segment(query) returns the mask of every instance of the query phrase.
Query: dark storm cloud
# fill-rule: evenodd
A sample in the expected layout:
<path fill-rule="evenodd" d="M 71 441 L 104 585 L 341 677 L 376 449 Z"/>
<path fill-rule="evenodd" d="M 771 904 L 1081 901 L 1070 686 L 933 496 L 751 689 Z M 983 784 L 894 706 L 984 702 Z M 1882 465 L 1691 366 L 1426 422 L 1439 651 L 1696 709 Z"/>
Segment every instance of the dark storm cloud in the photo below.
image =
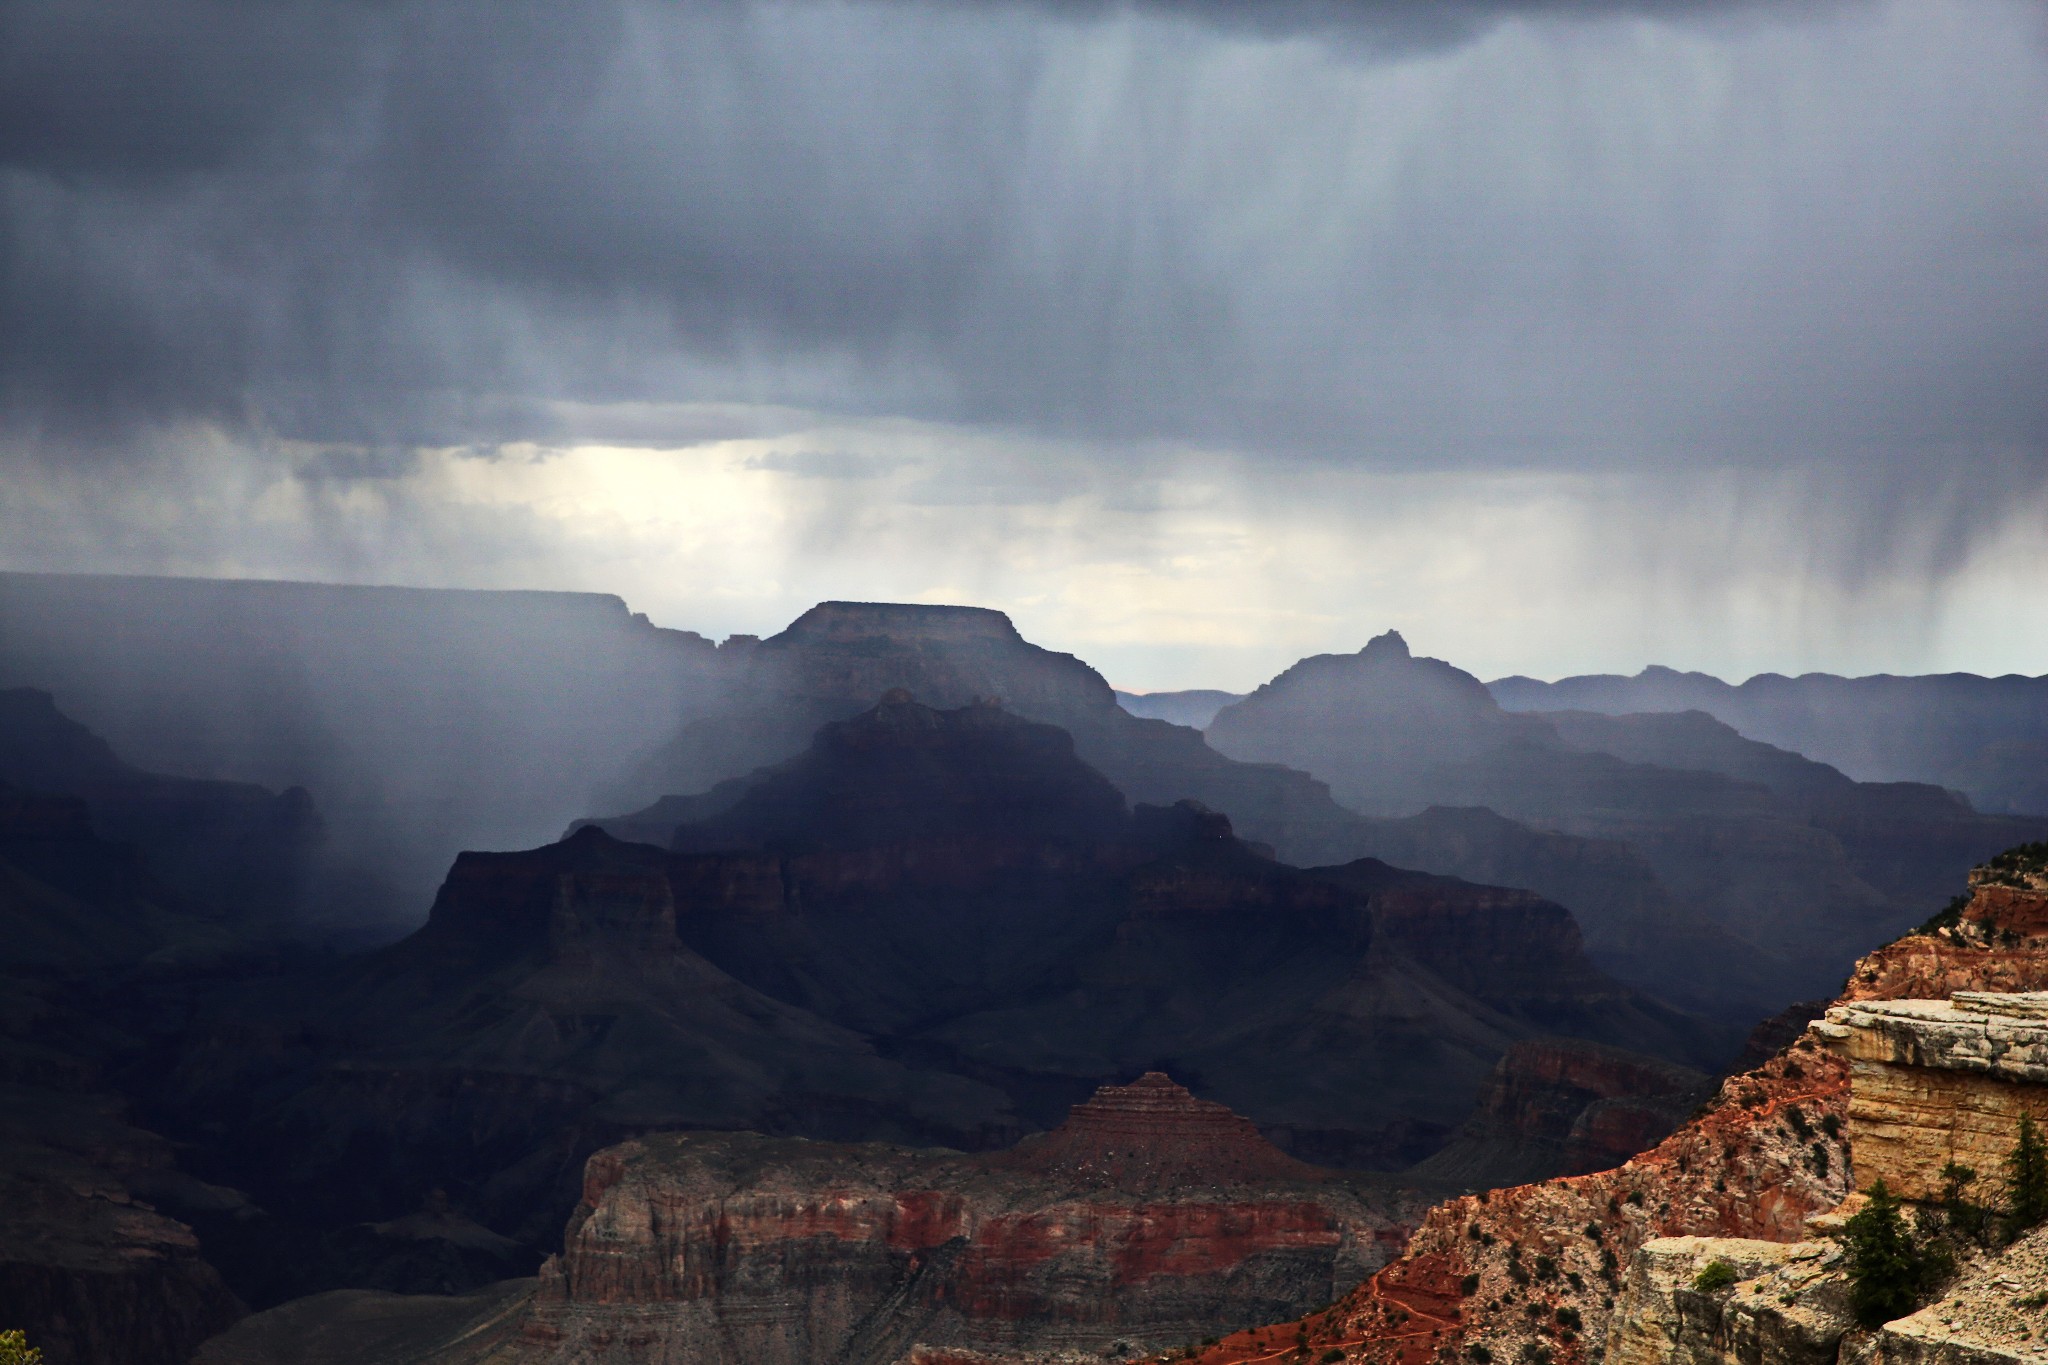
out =
<path fill-rule="evenodd" d="M 565 441 L 607 427 L 659 442 L 661 403 L 777 405 L 1015 425 L 1092 441 L 1196 440 L 1411 466 L 1842 459 L 1885 470 L 2033 464 L 2048 440 L 2048 208 L 2040 196 L 2039 55 L 1979 60 L 2021 26 L 2011 6 L 1964 4 L 1958 24 L 1906 15 L 1955 49 L 1923 59 L 1915 31 L 1882 36 L 1876 9 L 1575 1 L 1231 4 L 611 3 L 26 3 L 0 2 L 0 412 L 15 449 L 72 457 L 147 447 L 147 434 L 184 419 L 339 449 L 319 466 L 335 477 L 402 472 L 409 446 Z M 1782 24 L 1785 52 L 1702 77 L 1680 59 L 1630 68 L 1630 32 L 1699 18 L 1701 40 Z M 1507 33 L 1498 79 L 1445 75 L 1460 51 Z M 1360 72 L 1413 69 L 1416 88 L 1360 90 Z M 1837 17 L 1868 41 L 1830 56 Z"/>

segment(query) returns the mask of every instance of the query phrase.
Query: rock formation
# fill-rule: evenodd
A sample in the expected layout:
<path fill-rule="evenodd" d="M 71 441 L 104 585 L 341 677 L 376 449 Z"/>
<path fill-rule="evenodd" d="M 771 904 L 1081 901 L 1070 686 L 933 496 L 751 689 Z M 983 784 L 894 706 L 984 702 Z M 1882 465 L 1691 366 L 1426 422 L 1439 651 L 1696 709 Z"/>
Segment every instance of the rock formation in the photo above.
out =
<path fill-rule="evenodd" d="M 549 1262 L 523 1319 L 432 1358 L 438 1365 L 599 1360 L 661 1365 L 796 1365 L 825 1360 L 871 1365 L 949 1354 L 1006 1357 L 1066 1350 L 1111 1358 L 1193 1340 L 1216 1329 L 1326 1302 L 1382 1263 L 1398 1246 L 1422 1198 L 1371 1179 L 1307 1167 L 1266 1144 L 1248 1122 L 1155 1074 L 1098 1091 L 1057 1130 L 1008 1153 L 977 1157 L 876 1145 L 847 1146 L 718 1134 L 653 1135 L 594 1155 L 560 1257 Z"/>
<path fill-rule="evenodd" d="M 1622 1298 L 1607 1333 L 1602 1365 L 1766 1365 L 1834 1365 L 1844 1335 L 1852 1326 L 1840 1247 L 1832 1243 L 1781 1243 L 1731 1238 L 1689 1236 L 1653 1239 L 1636 1251 Z M 1711 1265 L 1723 1266 L 1735 1281 L 1717 1288 L 1701 1287 L 1698 1278 Z"/>
<path fill-rule="evenodd" d="M 1848 1121 L 1854 1166 L 1860 1187 L 1882 1180 L 1900 1198 L 1919 1202 L 1941 1199 L 1943 1167 L 1953 1163 L 1981 1172 L 1995 1172 L 2011 1147 L 2021 1114 L 2048 1123 L 2048 991 L 2013 995 L 1959 990 L 1947 1000 L 1858 1001 L 1833 1008 L 1814 1029 L 1847 1057 L 1852 1078 Z"/>
<path fill-rule="evenodd" d="M 890 1041 L 886 1050 L 1006 1084 L 1026 1115 L 1046 1124 L 1092 1083 L 1166 1059 L 1301 1154 L 1335 1165 L 1398 1165 L 1423 1154 L 1460 1118 L 1498 1053 L 1518 1037 L 1565 1033 L 1702 1062 L 1720 1045 L 1693 1025 L 1620 988 L 1586 963 L 1571 916 L 1537 897 L 1398 871 L 1373 861 L 1300 873 L 1237 840 L 1226 817 L 1188 805 L 1121 815 L 1112 790 L 1052 731 L 985 704 L 940 712 L 897 696 L 852 721 L 825 726 L 801 759 L 610 829 L 658 838 L 667 819 L 696 814 L 695 822 L 667 827 L 690 908 L 678 932 L 712 962 L 763 992 Z"/>
<path fill-rule="evenodd" d="M 207 1144 L 208 1169 L 235 1173 L 278 1215 L 306 1225 L 305 1241 L 342 1226 L 409 1216 L 438 1189 L 464 1192 L 461 1211 L 530 1248 L 550 1241 L 573 1191 L 573 1171 L 591 1149 L 653 1127 L 702 1126 L 979 1145 L 1013 1139 L 1020 1127 L 1002 1092 L 962 1077 L 920 1070 L 877 1055 L 868 1039 L 736 981 L 678 941 L 669 854 L 588 831 L 529 854 L 465 854 L 451 871 L 427 926 L 406 940 L 367 957 L 217 999 L 178 1066 L 151 1088 L 157 1104 L 183 1124 L 220 1124 L 228 1134 Z M 324 1287 L 317 1278 L 277 1292 Z M 318 1275 L 316 1257 L 296 1263 Z"/>
<path fill-rule="evenodd" d="M 1726 1080 L 1701 1114 L 1654 1148 L 1612 1170 L 1464 1197 L 1430 1210 L 1405 1253 L 1326 1314 L 1236 1335 L 1196 1357 L 1213 1365 L 1273 1358 L 1272 1346 L 1298 1341 L 1380 1363 L 1604 1360 L 1622 1344 L 1611 1329 L 1637 1251 L 1658 1238 L 1732 1238 L 1741 1243 L 1798 1244 L 1811 1216 L 1835 1210 L 1848 1192 L 1851 1063 L 1811 1030 L 1764 1066 Z M 1934 924 L 1859 961 L 1843 1004 L 1924 997 L 1929 980 L 1954 990 L 2048 990 L 2048 890 L 2035 889 L 2029 869 L 2048 860 L 2026 855 L 1974 873 L 1971 900 Z M 1762 1311 L 1722 1329 L 1723 1306 L 1689 1304 L 1681 1275 L 1699 1259 L 1699 1245 L 1658 1242 L 1643 1266 L 1644 1301 L 1629 1305 L 1635 1351 L 1666 1360 L 1682 1338 L 1701 1365 L 1792 1365 L 1801 1339 L 1819 1343 L 1811 1365 L 1835 1358 L 1825 1339 L 1839 1285 L 1829 1289 L 1823 1248 L 1736 1248 L 1782 1278 L 1755 1280 L 1787 1314 Z M 1883 1338 L 1900 1362 L 1982 1360 L 1961 1343 L 1948 1352 Z M 1776 1332 L 1782 1360 L 1745 1349 L 1716 1357 L 1731 1333 L 1753 1344 Z M 1865 1113 L 1856 1129 L 1885 1143 L 1898 1115 Z"/>
<path fill-rule="evenodd" d="M 1300 1160 L 1393 1170 L 1431 1152 L 1467 1113 L 1500 1055 L 1518 1040 L 1566 1035 L 1704 1061 L 1719 1042 L 1691 1021 L 1607 979 L 1586 962 L 1568 912 L 1535 896 L 1361 863 L 1307 872 L 1280 864 L 1234 837 L 1228 819 L 1193 805 L 1126 811 L 1113 787 L 1077 758 L 1065 734 L 984 704 L 943 712 L 897 696 L 822 730 L 804 756 L 708 795 L 662 847 L 618 841 L 592 825 L 544 849 L 458 858 L 424 928 L 403 942 L 350 962 L 215 992 L 150 1097 L 182 1126 L 220 1125 L 206 1145 L 207 1170 L 235 1175 L 300 1243 L 335 1248 L 345 1228 L 407 1218 L 440 1189 L 458 1211 L 537 1258 L 575 1196 L 564 1176 L 595 1148 L 653 1130 L 688 1128 L 993 1149 L 1049 1125 L 1100 1083 L 1164 1064 L 1184 1071 L 1206 1099 L 1230 1105 Z M 236 1260 L 238 1276 L 280 1263 L 318 1274 L 296 1288 L 469 1286 L 449 1277 L 467 1261 L 398 1258 L 284 1257 L 257 1244 Z M 415 1262 L 434 1278 L 406 1283 L 387 1269 Z M 293 1292 L 267 1280 L 262 1301 Z"/>
<path fill-rule="evenodd" d="M 992 699 L 1016 715 L 1069 731 L 1079 754 L 1133 802 L 1166 805 L 1188 798 L 1225 813 L 1245 837 L 1270 845 L 1289 861 L 1305 864 L 1356 857 L 1356 815 L 1335 803 L 1322 783 L 1277 765 L 1236 763 L 1208 746 L 1199 731 L 1126 712 L 1105 680 L 1080 659 L 1031 645 L 1002 613 L 980 608 L 881 603 L 826 602 L 810 609 L 779 634 L 738 647 L 721 647 L 716 673 L 724 702 L 715 712 L 691 719 L 631 779 L 615 787 L 612 809 L 625 809 L 664 795 L 698 792 L 801 753 L 818 726 L 857 715 L 890 689 L 905 689 L 927 705 L 949 710 Z"/>

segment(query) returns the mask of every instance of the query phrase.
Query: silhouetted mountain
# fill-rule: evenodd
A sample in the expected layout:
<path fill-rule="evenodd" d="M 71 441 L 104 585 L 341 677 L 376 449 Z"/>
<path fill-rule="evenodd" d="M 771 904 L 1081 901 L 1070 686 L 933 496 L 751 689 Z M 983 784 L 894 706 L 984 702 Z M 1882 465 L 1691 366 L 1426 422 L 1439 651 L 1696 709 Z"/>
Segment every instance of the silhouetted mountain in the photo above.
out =
<path fill-rule="evenodd" d="M 905 689 L 929 705 L 948 709 L 991 699 L 1017 715 L 1068 730 L 1079 754 L 1133 801 L 1162 805 L 1190 798 L 1227 813 L 1246 837 L 1272 845 L 1288 861 L 1307 863 L 1342 858 L 1351 846 L 1356 817 L 1333 801 L 1321 782 L 1277 765 L 1237 763 L 1212 750 L 1197 730 L 1130 715 L 1101 676 L 1077 658 L 1029 644 L 1001 612 L 970 607 L 830 602 L 814 607 L 778 635 L 756 643 L 730 639 L 718 652 L 721 695 L 729 700 L 724 710 L 689 722 L 633 779 L 615 790 L 614 810 L 672 794 L 700 792 L 801 752 L 818 726 L 862 712 L 890 689 Z"/>
<path fill-rule="evenodd" d="M 1222 707 L 1240 699 L 1242 695 L 1213 689 L 1191 689 L 1187 690 L 1144 693 L 1131 693 L 1119 690 L 1115 694 L 1118 704 L 1131 714 L 1203 730 Z"/>
<path fill-rule="evenodd" d="M 284 1263 L 269 1243 L 225 1261 L 244 1285 L 251 1266 L 296 1265 L 302 1290 L 352 1274 L 336 1240 L 342 1225 L 402 1218 L 440 1189 L 460 1212 L 535 1253 L 573 1197 L 574 1164 L 598 1145 L 657 1128 L 710 1128 L 991 1148 L 1051 1122 L 1095 1086 L 1169 1063 L 1206 1097 L 1233 1105 L 1297 1156 L 1396 1167 L 1427 1153 L 1464 1117 L 1500 1055 L 1517 1040 L 1570 1034 L 1709 1065 L 1735 1043 L 1617 984 L 1586 963 L 1569 913 L 1533 895 L 1360 863 L 1305 873 L 1234 838 L 1227 818 L 1190 803 L 1132 810 L 1061 732 L 985 704 L 937 711 L 896 694 L 854 718 L 823 726 L 803 755 L 705 797 L 665 848 L 619 841 L 589 824 L 546 849 L 459 858 L 425 927 L 404 941 L 342 965 L 225 990 L 210 1002 L 154 1101 L 181 1131 L 206 1130 L 207 1170 L 233 1171 L 299 1241 L 331 1252 Z"/>
<path fill-rule="evenodd" d="M 1589 674 L 1548 683 L 1520 676 L 1497 679 L 1488 688 L 1510 712 L 1576 710 L 1613 714 L 1696 710 L 1708 713 L 1750 738 L 1808 755 L 1865 782 L 1926 782 L 1963 791 L 1979 811 L 2048 815 L 2048 677 L 1953 674 L 1915 676 L 1757 675 L 1740 684 L 1652 665 L 1633 677 Z"/>
<path fill-rule="evenodd" d="M 1431 870 L 1483 875 L 1538 889 L 1586 908 L 1588 930 L 1603 961 L 1659 994 L 1711 1006 L 1724 1019 L 1759 1005 L 1758 988 L 1775 992 L 1772 1009 L 1834 981 L 1859 949 L 1923 919 L 1942 888 L 1991 851 L 2048 830 L 2048 823 L 1979 815 L 1951 793 L 1912 784 L 1859 784 L 1823 764 L 1749 740 L 1705 715 L 1607 717 L 1587 714 L 1510 714 L 1473 677 L 1441 661 L 1414 658 L 1391 632 L 1354 655 L 1306 659 L 1216 717 L 1207 732 L 1214 746 L 1235 757 L 1300 765 L 1329 782 L 1337 797 L 1382 817 L 1408 816 L 1404 828 L 1372 828 L 1362 846 Z M 1652 881 L 1614 857 L 1554 845 L 1546 835 L 1625 845 L 1655 874 Z M 1538 832 L 1529 838 L 1431 808 L 1483 808 Z M 1603 887 L 1570 884 L 1597 863 Z"/>
<path fill-rule="evenodd" d="M 1770 952 L 1739 937 L 1672 893 L 1643 852 L 1620 840 L 1589 838 L 1537 829 L 1479 807 L 1432 807 L 1412 817 L 1366 821 L 1360 841 L 1368 856 L 1484 884 L 1521 886 L 1569 908 L 1584 933 L 1588 957 L 1601 968 L 1675 1006 L 1736 1025 L 1774 1011 L 1797 992 L 1804 975 Z"/>
<path fill-rule="evenodd" d="M 132 763 L 156 772 L 309 790 L 329 829 L 321 914 L 344 923 L 378 920 L 386 936 L 415 925 L 450 860 L 461 848 L 528 847 L 594 807 L 592 795 L 630 770 L 702 700 L 715 649 L 699 636 L 653 628 L 616 598 L 594 594 L 452 591 L 271 582 L 0 573 L 0 687 L 38 687 Z"/>
<path fill-rule="evenodd" d="M 59 711 L 49 694 L 31 689 L 0 690 L 0 780 L 25 792 L 78 798 L 89 812 L 90 826 L 110 841 L 133 846 L 146 859 L 152 872 L 178 891 L 228 911 L 244 926 L 266 921 L 274 930 L 303 899 L 323 837 L 323 826 L 306 791 L 297 787 L 278 795 L 253 784 L 170 777 L 140 771 L 120 759 L 107 743 Z"/>
<path fill-rule="evenodd" d="M 131 846 L 110 843 L 96 834 L 88 807 L 77 799 L 19 792 L 0 782 L 0 970 L 53 973 L 61 977 L 134 968 L 146 962 L 216 958 L 233 951 L 244 941 L 224 912 L 162 886 Z"/>
<path fill-rule="evenodd" d="M 1389 1161 L 1427 1146 L 1430 1127 L 1397 1136 L 1388 1124 L 1445 1123 L 1509 1037 L 1550 1031 L 1634 1040 L 1634 1046 L 1700 1057 L 1715 1047 L 1692 1026 L 1626 993 L 1585 963 L 1569 916 L 1535 897 L 1407 873 L 1375 863 L 1302 874 L 1237 841 L 1227 818 L 1196 806 L 1140 807 L 1121 832 L 1111 823 L 1110 789 L 1054 731 L 985 705 L 935 712 L 898 694 L 852 722 L 826 726 L 805 756 L 691 803 L 674 801 L 605 826 L 658 838 L 663 818 L 698 816 L 667 831 L 672 847 L 701 855 L 681 934 L 713 961 L 765 991 L 888 1039 L 894 1053 L 1013 1081 L 1020 1105 L 1169 1057 L 1219 1098 L 1339 1160 Z M 1086 815 L 1038 829 L 1008 808 L 1022 793 Z M 867 829 L 825 845 L 792 840 L 793 826 L 853 830 L 856 811 Z M 870 814 L 904 807 L 930 811 L 938 830 Z"/>

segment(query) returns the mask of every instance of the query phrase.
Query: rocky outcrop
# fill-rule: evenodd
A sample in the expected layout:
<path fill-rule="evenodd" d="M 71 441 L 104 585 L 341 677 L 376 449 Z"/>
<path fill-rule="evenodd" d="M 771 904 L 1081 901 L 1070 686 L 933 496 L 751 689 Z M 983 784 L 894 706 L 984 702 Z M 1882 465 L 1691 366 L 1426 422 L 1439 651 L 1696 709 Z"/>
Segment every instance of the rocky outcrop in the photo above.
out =
<path fill-rule="evenodd" d="M 2042 1293 L 2048 1282 L 2048 1232 L 2038 1231 L 2009 1246 L 1974 1252 L 1931 1304 L 1871 1331 L 1857 1328 L 1850 1310 L 1844 1249 L 1834 1241 L 1777 1244 L 1753 1241 L 1692 1238 L 1653 1240 L 1639 1251 L 1605 1346 L 1603 1365 L 1891 1365 L 2016 1365 L 2041 1361 Z M 1702 1284 L 1699 1275 L 1716 1261 L 1727 1267 L 1736 1283 Z"/>
<path fill-rule="evenodd" d="M 2009 995 L 1957 991 L 1949 1000 L 1865 1001 L 1834 1007 L 1814 1029 L 1847 1057 L 1852 1074 L 1848 1120 L 1857 1179 L 1864 1187 L 1881 1180 L 1900 1198 L 1933 1202 L 1941 1197 L 1943 1167 L 1953 1163 L 1978 1171 L 1996 1171 L 2009 1150 L 2022 1115 L 2048 1122 L 2048 993 Z"/>
<path fill-rule="evenodd" d="M 2010 1246 L 1972 1260 L 1934 1303 L 1880 1328 L 1859 1365 L 1979 1365 L 2036 1365 L 2048 1351 L 2048 1341 L 2044 1341 L 2043 1293 L 2048 1291 L 2048 1228 L 2036 1231 Z"/>
<path fill-rule="evenodd" d="M 1812 1216 L 1834 1210 L 1848 1191 L 1851 1062 L 1810 1030 L 1764 1066 L 1726 1080 L 1702 1113 L 1657 1146 L 1611 1171 L 1544 1182 L 1451 1201 L 1430 1211 L 1404 1254 L 1325 1315 L 1229 1338 L 1196 1358 L 1217 1365 L 1271 1358 L 1274 1343 L 1300 1341 L 1343 1348 L 1348 1359 L 1417 1365 L 1457 1356 L 1476 1361 L 1595 1361 L 1608 1346 L 1624 1268 L 1652 1238 L 1707 1237 L 1774 1243 L 1797 1243 Z M 1853 973 L 1842 1004 L 1921 997 L 1932 980 L 1951 990 L 1997 990 L 2006 982 L 2035 983 L 2048 971 L 2048 942 L 2029 927 L 2040 921 L 2042 892 L 2012 885 L 2018 878 L 2008 867 L 2001 876 L 1976 876 L 1972 899 L 1926 929 L 1863 958 Z M 1819 1338 L 1816 1324 L 1832 1310 L 1814 1298 L 1812 1322 L 1783 1321 L 1768 1330 Z M 1806 1276 L 1811 1260 L 1786 1251 L 1786 1274 Z M 1674 1322 L 1678 1307 L 1666 1306 L 1650 1314 Z M 1808 1288 L 1771 1290 L 1798 1302 Z M 1776 1260 L 1780 1252 L 1755 1248 L 1753 1255 Z M 1951 1360 L 1970 1358 L 1960 1344 Z"/>
<path fill-rule="evenodd" d="M 1929 1305 L 1871 1331 L 1858 1328 L 1850 1311 L 1848 1267 L 1842 1246 L 1832 1241 L 1790 1244 L 1694 1239 L 1655 1240 L 1639 1250 L 1624 1300 L 1617 1309 L 1603 1358 L 1607 1365 L 1975 1365 L 2015 1365 L 2042 1360 L 2040 1308 L 2048 1276 L 2048 1232 L 2038 1231 L 2009 1246 L 1974 1250 Z M 1740 1282 L 1709 1285 L 1697 1277 L 1716 1261 Z"/>
<path fill-rule="evenodd" d="M 155 1207 L 165 1202 L 233 1202 L 233 1192 L 210 1189 L 176 1171 L 169 1143 L 128 1123 L 120 1100 L 104 1093 L 0 1085 L 0 1321 L 24 1332 L 49 1365 L 183 1365 L 199 1342 L 235 1321 L 245 1310 L 203 1255 L 191 1228 Z"/>
<path fill-rule="evenodd" d="M 990 1159 L 993 1167 L 1031 1172 L 1084 1187 L 1107 1186 L 1125 1190 L 1153 1191 L 1197 1184 L 1249 1185 L 1323 1180 L 1327 1174 L 1280 1151 L 1259 1134 L 1255 1125 L 1226 1106 L 1197 1098 L 1162 1073 L 1149 1071 L 1130 1084 L 1105 1086 L 1073 1109 L 1065 1122 L 1049 1133 L 1026 1138 L 1016 1149 Z"/>
<path fill-rule="evenodd" d="M 1852 1327 L 1840 1246 L 1826 1242 L 1781 1243 L 1732 1238 L 1680 1237 L 1654 1239 L 1637 1250 L 1601 1356 L 1604 1365 L 1834 1365 L 1845 1333 Z M 1709 1266 L 1723 1267 L 1733 1283 L 1700 1283 Z"/>
<path fill-rule="evenodd" d="M 1015 1152 L 982 1158 L 881 1146 L 837 1146 L 736 1135 L 680 1134 L 650 1137 L 595 1155 L 560 1258 L 551 1262 L 516 1338 L 483 1356 L 494 1362 L 618 1361 L 644 1365 L 800 1365 L 814 1360 L 883 1365 L 917 1354 L 1076 1351 L 1124 1356 L 1270 1316 L 1281 1302 L 1298 1311 L 1342 1293 L 1396 1249 L 1421 1199 L 1383 1184 L 1302 1166 L 1262 1141 L 1247 1122 L 1154 1074 L 1129 1086 L 1104 1088 L 1057 1131 Z"/>

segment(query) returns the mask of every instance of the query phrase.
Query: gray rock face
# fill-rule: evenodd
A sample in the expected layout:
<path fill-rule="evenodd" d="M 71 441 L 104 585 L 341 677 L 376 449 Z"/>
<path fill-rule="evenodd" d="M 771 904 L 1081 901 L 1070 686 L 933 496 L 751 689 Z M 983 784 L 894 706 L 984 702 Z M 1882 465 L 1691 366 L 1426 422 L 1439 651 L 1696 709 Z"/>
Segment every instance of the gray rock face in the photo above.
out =
<path fill-rule="evenodd" d="M 1867 1365 L 2033 1365 L 2048 1360 L 2048 1315 L 2039 1299 L 2048 1288 L 2048 1228 L 2036 1232 L 1998 1253 L 1980 1258 L 1967 1267 L 1939 1300 L 1910 1315 L 1885 1325 L 1870 1345 Z"/>
<path fill-rule="evenodd" d="M 1603 1365 L 1831 1365 L 1850 1322 L 1840 1248 L 1830 1243 L 1778 1243 L 1731 1238 L 1679 1237 L 1650 1240 L 1638 1250 L 1606 1340 Z M 1717 1262 L 1727 1265 L 1739 1279 L 1733 1286 L 1711 1292 L 1695 1286 L 1702 1271 Z"/>
<path fill-rule="evenodd" d="M 2013 993 L 1957 992 L 1948 999 L 1856 1002 L 1831 1009 L 1816 1029 L 1855 1061 L 1978 1073 L 2033 1084 L 2048 1083 L 2048 992 Z"/>

